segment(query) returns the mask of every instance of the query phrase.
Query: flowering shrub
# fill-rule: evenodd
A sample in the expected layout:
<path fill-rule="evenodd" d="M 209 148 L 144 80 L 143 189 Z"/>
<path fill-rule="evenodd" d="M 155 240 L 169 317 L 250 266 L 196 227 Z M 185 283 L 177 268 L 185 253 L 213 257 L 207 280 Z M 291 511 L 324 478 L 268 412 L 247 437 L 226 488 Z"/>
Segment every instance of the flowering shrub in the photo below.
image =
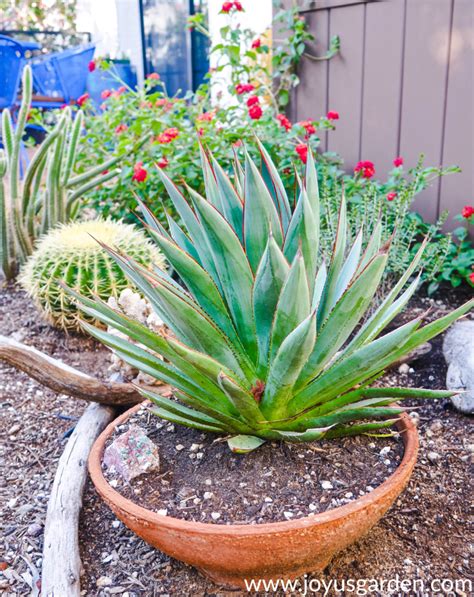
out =
<path fill-rule="evenodd" d="M 169 97 L 158 73 L 150 73 L 141 89 L 133 90 L 125 86 L 113 91 L 104 90 L 102 106 L 97 111 L 86 97 L 81 102 L 87 114 L 87 139 L 81 157 L 82 168 L 95 163 L 101 154 L 114 150 L 124 154 L 147 132 L 152 132 L 152 139 L 137 157 L 125 162 L 115 187 L 95 190 L 88 197 L 89 203 L 105 216 L 119 217 L 130 221 L 137 206 L 135 194 L 143 198 L 155 214 L 166 224 L 166 210 L 173 210 L 158 172 L 161 168 L 180 186 L 187 179 L 199 193 L 204 193 L 200 156 L 202 145 L 209 149 L 228 172 L 233 173 L 235 157 L 243 157 L 245 145 L 253 158 L 258 160 L 254 140 L 255 134 L 261 140 L 281 173 L 283 183 L 288 190 L 295 188 L 295 172 L 302 173 L 310 147 L 317 156 L 322 199 L 324 245 L 328 253 L 334 236 L 335 223 L 342 182 L 348 200 L 350 225 L 353 231 L 362 223 L 369 232 L 374 230 L 380 212 L 384 240 L 390 239 L 395 225 L 394 246 L 388 266 L 389 274 L 402 273 L 426 230 L 434 240 L 426 248 L 422 265 L 425 279 L 434 280 L 443 269 L 443 263 L 450 250 L 450 238 L 439 232 L 442 221 L 430 227 L 417 215 L 409 211 L 414 197 L 436 177 L 457 169 L 424 168 L 421 163 L 405 172 L 402 155 L 394 157 L 393 168 L 385 182 L 376 179 L 377 164 L 368 159 L 359 162 L 350 176 L 341 171 L 343 161 L 337 155 L 317 153 L 320 132 L 334 129 L 337 122 L 345 117 L 333 109 L 318 118 L 292 122 L 281 108 L 287 103 L 290 89 L 297 84 L 296 66 L 305 53 L 304 42 L 309 39 L 304 22 L 295 9 L 276 14 L 276 20 L 292 32 L 284 46 L 276 39 L 270 54 L 270 44 L 264 35 L 257 37 L 253 31 L 238 27 L 238 16 L 242 9 L 238 2 L 223 3 L 222 12 L 230 21 L 221 31 L 223 41 L 210 52 L 216 56 L 213 78 L 225 72 L 228 97 L 211 101 L 209 84 L 203 84 L 195 93 L 189 92 L 181 97 Z M 203 15 L 191 16 L 190 25 L 207 35 Z M 334 40 L 326 58 L 338 50 L 338 41 Z"/>

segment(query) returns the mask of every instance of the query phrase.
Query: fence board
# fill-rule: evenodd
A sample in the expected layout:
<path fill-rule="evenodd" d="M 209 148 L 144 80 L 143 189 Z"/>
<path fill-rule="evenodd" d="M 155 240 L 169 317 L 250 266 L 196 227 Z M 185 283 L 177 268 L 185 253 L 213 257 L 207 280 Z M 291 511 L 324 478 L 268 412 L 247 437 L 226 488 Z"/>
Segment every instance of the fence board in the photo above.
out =
<path fill-rule="evenodd" d="M 425 152 L 427 164 L 440 165 L 442 149 L 442 132 L 444 119 L 446 78 L 450 28 L 451 1 L 416 0 L 407 2 L 405 50 L 401 129 L 400 136 L 400 152 L 408 163 L 414 163 L 420 151 Z M 431 220 L 436 218 L 438 211 L 439 180 L 417 197 L 413 208 L 422 211 L 424 216 Z"/>
<path fill-rule="evenodd" d="M 378 177 L 384 178 L 388 170 L 393 168 L 392 162 L 398 151 L 400 105 L 400 88 L 402 75 L 404 10 L 405 4 L 403 0 L 392 0 L 388 2 L 367 4 L 366 12 L 365 67 L 363 98 L 363 107 L 361 133 L 361 159 L 368 159 L 374 161 Z"/>
<path fill-rule="evenodd" d="M 328 137 L 328 150 L 340 153 L 344 158 L 346 167 L 353 168 L 359 159 L 359 146 L 363 69 L 364 21 L 365 5 L 360 4 L 331 10 L 330 17 L 330 36 L 339 34 L 341 38 L 341 52 L 329 62 L 328 109 L 340 112 L 340 117 L 336 131 L 330 133 Z"/>
<path fill-rule="evenodd" d="M 449 71 L 443 159 L 444 165 L 457 164 L 463 169 L 462 174 L 451 175 L 441 180 L 440 206 L 441 210 L 449 209 L 451 216 L 459 213 L 464 205 L 473 204 L 474 194 L 474 120 L 473 116 L 474 96 L 474 15 L 472 0 L 455 0 L 454 8 Z M 457 224 L 450 219 L 446 227 L 453 228 Z"/>
<path fill-rule="evenodd" d="M 328 98 L 328 61 L 315 62 L 303 57 L 300 67 L 299 74 L 301 82 L 296 90 L 291 115 L 294 120 L 316 119 L 326 114 Z M 327 51 L 329 44 L 329 11 L 310 12 L 305 16 L 309 29 L 316 38 L 314 43 L 308 44 L 308 53 L 317 56 L 323 56 Z M 321 138 L 321 148 L 326 151 L 327 145 L 327 133 L 322 133 Z"/>

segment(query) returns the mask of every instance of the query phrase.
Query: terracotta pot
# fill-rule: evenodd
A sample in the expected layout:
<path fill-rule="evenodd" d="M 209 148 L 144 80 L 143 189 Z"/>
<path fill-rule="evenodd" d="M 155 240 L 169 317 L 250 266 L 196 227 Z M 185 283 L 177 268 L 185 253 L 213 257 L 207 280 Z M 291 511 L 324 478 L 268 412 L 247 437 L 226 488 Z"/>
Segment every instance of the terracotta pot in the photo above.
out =
<path fill-rule="evenodd" d="M 116 426 L 122 424 L 139 409 L 138 404 L 111 423 L 96 440 L 89 457 L 89 471 L 97 491 L 120 520 L 129 528 L 148 543 L 171 556 L 196 567 L 202 572 L 219 584 L 246 588 L 244 579 L 259 579 L 296 578 L 306 573 L 324 570 L 334 555 L 354 542 L 371 529 L 390 507 L 407 484 L 416 462 L 418 447 L 418 433 L 410 418 L 403 413 L 398 427 L 403 439 L 405 448 L 403 458 L 397 470 L 373 491 L 346 505 L 312 516 L 289 521 L 251 525 L 229 525 L 192 522 L 161 515 L 137 505 L 113 489 L 103 476 L 101 462 L 106 441 L 112 434 Z"/>

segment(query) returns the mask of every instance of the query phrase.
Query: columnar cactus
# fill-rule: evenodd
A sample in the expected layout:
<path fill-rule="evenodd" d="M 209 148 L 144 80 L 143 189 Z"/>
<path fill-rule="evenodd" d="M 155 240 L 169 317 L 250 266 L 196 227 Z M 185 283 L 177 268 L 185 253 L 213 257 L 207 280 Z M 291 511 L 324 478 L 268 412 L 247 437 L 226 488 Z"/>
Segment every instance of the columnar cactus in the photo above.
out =
<path fill-rule="evenodd" d="M 54 226 L 74 219 L 79 210 L 79 199 L 89 190 L 115 177 L 119 171 L 115 166 L 121 161 L 122 155 L 115 156 L 79 175 L 73 175 L 76 163 L 78 145 L 83 126 L 84 115 L 80 110 L 73 116 L 70 108 L 66 107 L 56 125 L 36 151 L 21 181 L 20 176 L 20 149 L 32 97 L 32 75 L 30 67 L 26 66 L 23 72 L 23 97 L 15 129 L 9 109 L 4 110 L 2 116 L 2 139 L 5 151 L 0 154 L 0 265 L 7 279 L 15 278 L 21 265 L 33 251 L 35 240 Z M 137 149 L 145 142 L 146 138 L 138 144 Z"/>
<path fill-rule="evenodd" d="M 118 251 L 133 255 L 134 259 L 143 267 L 145 272 L 155 266 L 164 267 L 164 261 L 160 252 L 147 238 L 144 233 L 133 226 L 109 220 L 95 220 L 61 225 L 50 232 L 39 241 L 36 249 L 21 271 L 20 281 L 47 320 L 58 327 L 69 330 L 74 329 L 79 330 L 77 306 L 69 299 L 59 282 L 61 280 L 85 296 L 96 296 L 106 300 L 111 296 L 117 298 L 123 289 L 130 287 L 125 275 L 113 259 L 101 246 L 99 242 L 112 246 Z"/>

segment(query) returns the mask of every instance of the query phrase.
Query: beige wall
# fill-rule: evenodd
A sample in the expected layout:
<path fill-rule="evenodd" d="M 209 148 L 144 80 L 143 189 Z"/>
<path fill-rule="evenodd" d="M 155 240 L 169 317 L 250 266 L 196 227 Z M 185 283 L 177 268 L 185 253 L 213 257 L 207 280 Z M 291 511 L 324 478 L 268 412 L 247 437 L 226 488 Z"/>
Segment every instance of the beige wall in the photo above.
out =
<path fill-rule="evenodd" d="M 406 164 L 414 164 L 420 152 L 426 153 L 426 163 L 432 165 L 459 165 L 464 172 L 439 180 L 417 199 L 415 208 L 432 221 L 446 208 L 454 215 L 459 212 L 463 205 L 474 202 L 474 0 L 318 0 L 311 2 L 300 0 L 299 4 L 316 39 L 311 49 L 314 53 L 323 54 L 332 35 L 339 34 L 341 38 L 341 53 L 329 62 L 313 62 L 304 58 L 301 70 L 301 84 L 294 93 L 291 108 L 293 119 L 315 118 L 329 110 L 337 110 L 341 116 L 336 130 L 323 139 L 323 148 L 341 153 L 349 170 L 360 159 L 374 160 L 378 176 L 384 178 L 395 156 L 403 155 Z M 452 228 L 453 222 L 449 221 L 447 226 Z"/>

